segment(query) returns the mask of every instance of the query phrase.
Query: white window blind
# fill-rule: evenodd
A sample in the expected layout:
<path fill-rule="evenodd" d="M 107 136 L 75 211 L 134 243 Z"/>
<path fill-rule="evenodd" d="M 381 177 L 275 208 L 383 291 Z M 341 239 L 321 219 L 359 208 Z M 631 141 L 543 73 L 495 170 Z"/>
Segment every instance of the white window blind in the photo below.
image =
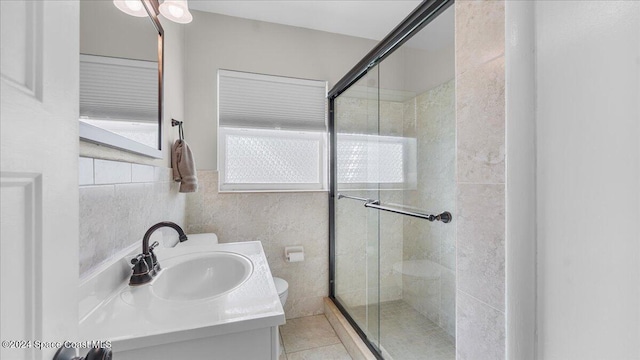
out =
<path fill-rule="evenodd" d="M 80 61 L 80 118 L 103 120 L 121 120 L 157 123 L 158 119 L 158 62 L 127 59 L 81 54 Z"/>
<path fill-rule="evenodd" d="M 327 189 L 326 102 L 326 82 L 223 70 L 218 71 L 218 117 L 219 121 L 218 142 L 220 191 L 280 191 L 323 190 Z"/>
<path fill-rule="evenodd" d="M 326 131 L 326 81 L 321 81 L 283 77 L 223 70 L 219 70 L 219 126 L 224 127 L 264 128 L 309 131 Z"/>

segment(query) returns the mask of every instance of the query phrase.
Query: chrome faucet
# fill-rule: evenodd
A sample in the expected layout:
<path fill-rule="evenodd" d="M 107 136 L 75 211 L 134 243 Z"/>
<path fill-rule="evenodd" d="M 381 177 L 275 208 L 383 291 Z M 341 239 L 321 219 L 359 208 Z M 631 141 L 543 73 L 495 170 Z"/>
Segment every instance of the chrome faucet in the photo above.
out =
<path fill-rule="evenodd" d="M 142 253 L 131 260 L 133 273 L 130 279 L 129 285 L 133 286 L 146 284 L 152 280 L 155 275 L 159 272 L 161 268 L 153 251 L 156 246 L 158 246 L 158 241 L 154 242 L 150 247 L 149 240 L 153 232 L 162 227 L 170 227 L 174 229 L 179 233 L 179 242 L 184 242 L 188 239 L 182 228 L 173 222 L 164 221 L 154 225 L 147 230 L 143 238 Z"/>

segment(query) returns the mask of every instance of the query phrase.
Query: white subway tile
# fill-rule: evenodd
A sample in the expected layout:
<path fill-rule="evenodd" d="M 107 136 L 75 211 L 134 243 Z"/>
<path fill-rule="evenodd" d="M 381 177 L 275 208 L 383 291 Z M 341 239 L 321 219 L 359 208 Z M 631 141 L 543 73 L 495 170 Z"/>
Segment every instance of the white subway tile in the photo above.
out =
<path fill-rule="evenodd" d="M 94 178 L 95 184 L 109 184 L 130 183 L 132 179 L 131 172 L 132 167 L 130 163 L 97 159 L 94 159 Z"/>
<path fill-rule="evenodd" d="M 132 182 L 136 183 L 139 182 L 153 182 L 155 179 L 154 171 L 155 171 L 153 166 L 148 165 L 132 164 Z"/>
<path fill-rule="evenodd" d="M 94 161 L 92 158 L 80 157 L 79 160 L 79 185 L 94 185 Z"/>

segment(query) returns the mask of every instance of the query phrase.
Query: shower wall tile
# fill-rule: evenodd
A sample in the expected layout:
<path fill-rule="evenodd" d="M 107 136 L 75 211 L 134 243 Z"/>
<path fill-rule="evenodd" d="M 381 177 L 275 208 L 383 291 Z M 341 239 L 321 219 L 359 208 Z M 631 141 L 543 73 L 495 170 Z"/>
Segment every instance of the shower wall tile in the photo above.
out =
<path fill-rule="evenodd" d="M 181 225 L 185 224 L 186 195 L 178 193 L 178 186 L 170 177 L 170 169 L 146 166 L 140 167 L 136 164 L 87 158 L 96 163 L 95 172 L 97 183 L 106 182 L 110 184 L 79 186 L 80 202 L 80 277 L 85 278 L 123 255 L 122 252 L 134 244 L 140 242 L 146 230 L 152 225 L 161 221 L 172 221 Z M 133 183 L 132 168 L 140 170 L 135 177 L 138 182 Z M 112 169 L 117 174 L 108 174 Z"/>
<path fill-rule="evenodd" d="M 458 269 L 458 289 L 468 293 L 497 309 L 504 311 L 505 291 L 505 196 L 503 184 L 488 185 L 466 184 L 460 184 L 458 191 Z"/>
<path fill-rule="evenodd" d="M 440 320 L 441 297 L 440 290 L 440 278 L 427 278 L 410 275 L 402 275 L 403 285 L 403 300 L 420 313 L 424 315 L 436 324 L 439 324 Z"/>
<path fill-rule="evenodd" d="M 369 133 L 370 128 L 368 112 L 369 112 L 369 100 L 359 98 L 339 97 L 336 103 L 336 111 L 337 115 L 336 128 L 337 132 L 348 133 Z M 377 115 L 377 109 L 372 109 L 371 111 L 375 111 Z"/>
<path fill-rule="evenodd" d="M 402 298 L 402 283 L 401 274 L 393 268 L 403 260 L 403 245 L 404 217 L 393 213 L 379 212 L 379 244 L 380 260 L 379 264 L 380 280 L 380 301 L 384 302 L 397 300 Z M 380 192 L 380 199 L 382 203 L 395 204 L 401 204 L 403 201 L 403 192 L 395 191 Z M 401 103 L 400 106 L 395 108 L 402 114 L 401 109 Z M 402 123 L 400 122 L 398 127 L 402 128 Z"/>
<path fill-rule="evenodd" d="M 448 134 L 455 130 L 448 121 L 442 118 L 447 116 L 455 111 L 455 81 L 452 79 L 441 84 L 417 96 L 416 101 L 417 118 L 423 129 L 430 133 L 439 134 L 428 139 L 432 140 L 443 137 L 448 138 Z"/>
<path fill-rule="evenodd" d="M 458 181 L 465 183 L 505 183 L 505 84 L 504 57 L 500 57 L 457 76 L 457 89 L 456 93 L 457 101 Z"/>
<path fill-rule="evenodd" d="M 505 314 L 489 306 L 461 291 L 457 292 L 457 331 L 456 348 L 458 360 L 500 360 L 505 359 Z"/>
<path fill-rule="evenodd" d="M 456 129 L 455 112 L 455 80 L 450 80 L 418 95 L 413 99 L 404 102 L 404 127 L 408 132 L 405 136 L 417 137 L 417 189 L 404 191 L 404 204 L 418 208 L 428 212 L 452 211 L 455 206 L 455 133 Z M 408 275 L 403 276 L 402 298 L 414 309 L 445 329 L 450 336 L 455 335 L 454 311 L 445 312 L 443 292 L 444 272 L 455 268 L 455 221 L 449 224 L 433 223 L 413 218 L 404 218 L 403 260 L 408 263 L 414 260 L 437 269 L 443 276 L 432 278 L 425 278 Z M 455 291 L 452 297 L 445 299 L 455 304 Z"/>
<path fill-rule="evenodd" d="M 456 326 L 458 359 L 504 359 L 506 346 L 505 339 L 505 142 L 505 28 L 504 0 L 484 1 L 474 1 L 460 0 L 455 3 L 456 33 L 456 69 L 457 197 L 453 222 L 456 226 L 456 263 L 457 267 Z"/>
<path fill-rule="evenodd" d="M 439 326 L 445 330 L 454 340 L 455 338 L 455 318 L 456 310 L 455 312 L 456 300 L 456 275 L 455 271 L 443 270 L 441 279 L 440 280 L 440 321 Z"/>
<path fill-rule="evenodd" d="M 403 136 L 410 137 L 416 137 L 416 98 L 411 98 L 413 99 L 408 100 L 403 103 Z"/>
<path fill-rule="evenodd" d="M 440 265 L 447 269 L 456 272 L 456 256 L 457 252 L 456 237 L 456 233 L 457 219 L 454 217 L 448 225 L 451 225 L 445 229 L 447 234 L 442 239 L 440 253 L 441 251 L 441 258 Z M 451 212 L 451 213 L 455 213 L 455 204 L 445 208 Z"/>
<path fill-rule="evenodd" d="M 385 136 L 403 136 L 403 104 L 398 102 L 384 101 L 380 101 L 379 110 L 380 112 L 379 127 L 380 125 L 379 134 Z"/>
<path fill-rule="evenodd" d="M 261 241 L 271 270 L 272 274 L 289 282 L 289 292 L 285 312 L 287 319 L 323 313 L 322 298 L 328 294 L 328 194 L 324 192 L 284 193 L 219 193 L 218 188 L 218 175 L 216 171 L 203 170 L 198 172 L 200 191 L 196 193 L 187 194 L 186 218 L 187 228 L 190 233 L 212 232 L 217 233 L 220 243 L 244 241 Z M 284 256 L 284 247 L 302 245 L 305 251 L 305 258 L 304 262 L 290 263 L 286 262 Z"/>
<path fill-rule="evenodd" d="M 456 73 L 459 75 L 504 54 L 504 43 L 505 39 L 504 30 L 505 26 L 504 7 L 504 1 L 480 1 L 458 0 L 455 5 L 455 18 L 456 24 L 455 39 Z"/>

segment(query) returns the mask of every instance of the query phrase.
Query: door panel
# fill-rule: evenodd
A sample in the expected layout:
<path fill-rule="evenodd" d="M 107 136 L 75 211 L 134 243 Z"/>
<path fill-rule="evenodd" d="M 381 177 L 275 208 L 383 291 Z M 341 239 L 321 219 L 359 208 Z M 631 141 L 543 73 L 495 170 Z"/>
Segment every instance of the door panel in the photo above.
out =
<path fill-rule="evenodd" d="M 379 338 L 379 213 L 364 207 L 365 202 L 357 199 L 378 199 L 379 194 L 378 151 L 379 116 L 378 93 L 378 67 L 373 67 L 355 84 L 335 100 L 335 116 L 337 159 L 337 193 L 348 196 L 336 200 L 335 223 L 336 221 L 335 240 L 336 251 L 335 260 L 335 295 L 338 300 L 348 311 L 373 344 L 378 344 Z"/>
<path fill-rule="evenodd" d="M 4 1 L 0 2 L 1 26 L 0 178 L 2 202 L 0 217 L 0 288 L 2 292 L 0 337 L 4 340 L 46 341 L 76 340 L 78 320 L 77 298 L 78 280 L 78 178 L 77 170 L 78 154 L 78 3 L 74 1 Z M 51 359 L 56 349 L 34 349 L 33 344 L 30 349 L 11 349 L 2 347 L 1 359 Z"/>
<path fill-rule="evenodd" d="M 0 244 L 0 273 L 3 277 L 0 287 L 0 294 L 2 294 L 1 325 L 2 340 L 38 339 L 38 332 L 36 326 L 36 320 L 41 318 L 40 309 L 34 305 L 41 303 L 41 293 L 34 275 L 40 270 L 38 265 L 36 251 L 43 245 L 37 242 L 42 238 L 36 236 L 36 230 L 42 226 L 41 217 L 38 210 L 41 206 L 41 184 L 39 176 L 12 177 L 3 175 L 0 179 L 0 196 L 2 200 L 1 205 L 0 235 L 3 240 Z M 34 348 L 12 349 L 3 346 L 0 352 L 1 359 L 16 357 L 27 359 L 34 359 Z M 9 276 L 12 281 L 5 281 Z"/>

